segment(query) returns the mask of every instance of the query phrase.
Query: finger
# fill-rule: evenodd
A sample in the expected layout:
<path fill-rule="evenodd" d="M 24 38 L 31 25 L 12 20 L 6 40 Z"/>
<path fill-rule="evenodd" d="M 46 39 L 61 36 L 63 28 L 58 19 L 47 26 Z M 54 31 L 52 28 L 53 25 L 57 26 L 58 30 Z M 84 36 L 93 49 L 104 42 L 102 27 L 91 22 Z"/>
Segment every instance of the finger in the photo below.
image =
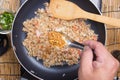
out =
<path fill-rule="evenodd" d="M 93 54 L 91 49 L 87 46 L 85 46 L 84 50 L 81 56 L 80 65 L 80 66 L 82 69 L 83 70 L 89 72 L 87 71 L 91 70 L 92 66 Z"/>
<path fill-rule="evenodd" d="M 92 40 L 88 40 L 90 41 L 85 41 L 84 44 L 88 46 L 94 50 L 97 57 L 98 56 L 102 56 L 107 55 L 104 53 L 108 53 L 108 52 L 102 43 Z"/>

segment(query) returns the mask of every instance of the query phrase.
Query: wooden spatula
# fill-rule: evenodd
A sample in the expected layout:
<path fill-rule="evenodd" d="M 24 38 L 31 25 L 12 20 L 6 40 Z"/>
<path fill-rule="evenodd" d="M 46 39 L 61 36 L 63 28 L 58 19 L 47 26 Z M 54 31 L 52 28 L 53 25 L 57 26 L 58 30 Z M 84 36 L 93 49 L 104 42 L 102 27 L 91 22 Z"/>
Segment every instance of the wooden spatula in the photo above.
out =
<path fill-rule="evenodd" d="M 104 16 L 95 14 L 85 11 L 79 7 L 75 4 L 69 1 L 65 0 L 51 0 L 50 3 L 50 7 L 49 5 L 50 10 L 54 17 L 67 20 L 70 20 L 78 18 L 85 18 L 99 22 L 111 25 L 116 27 L 120 27 L 120 19 L 117 19 Z"/>

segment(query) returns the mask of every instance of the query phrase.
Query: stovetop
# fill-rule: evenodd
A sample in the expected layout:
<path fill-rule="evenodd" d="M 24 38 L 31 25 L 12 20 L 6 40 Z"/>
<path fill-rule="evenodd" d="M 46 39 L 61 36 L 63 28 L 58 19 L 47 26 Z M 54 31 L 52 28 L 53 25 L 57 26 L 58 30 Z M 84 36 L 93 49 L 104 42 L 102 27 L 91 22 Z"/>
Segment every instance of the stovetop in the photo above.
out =
<path fill-rule="evenodd" d="M 25 69 L 21 67 L 21 80 L 38 80 L 38 79 L 29 74 L 26 70 L 25 72 Z M 89 0 L 94 3 L 92 4 L 96 4 L 95 5 L 101 12 L 101 6 L 102 0 Z M 22 4 L 25 0 L 21 0 Z"/>

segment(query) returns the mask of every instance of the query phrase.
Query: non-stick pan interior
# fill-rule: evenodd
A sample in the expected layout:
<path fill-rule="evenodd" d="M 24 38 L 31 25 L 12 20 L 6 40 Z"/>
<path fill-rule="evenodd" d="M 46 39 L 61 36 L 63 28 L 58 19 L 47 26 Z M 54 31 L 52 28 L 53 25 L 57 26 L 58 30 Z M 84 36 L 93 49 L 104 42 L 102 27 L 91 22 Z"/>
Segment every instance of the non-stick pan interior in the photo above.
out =
<path fill-rule="evenodd" d="M 29 73 L 38 78 L 41 78 L 45 80 L 72 80 L 76 78 L 77 78 L 78 71 L 79 65 L 79 64 L 71 66 L 66 65 L 62 66 L 56 66 L 49 68 L 45 68 L 47 67 L 43 66 L 42 61 L 38 61 L 34 58 L 29 56 L 28 53 L 27 49 L 24 47 L 22 43 L 26 36 L 27 36 L 25 32 L 22 31 L 23 27 L 23 25 L 22 23 L 27 19 L 29 19 L 35 16 L 34 13 L 38 8 L 44 8 L 44 4 L 45 2 L 49 2 L 49 0 L 28 0 L 21 8 L 16 16 L 15 21 L 13 25 L 12 36 L 12 41 L 15 53 L 18 60 L 21 64 Z M 105 28 L 104 24 L 103 24 L 89 20 L 88 19 L 88 23 L 92 24 L 91 25 L 91 27 L 95 32 L 95 33 L 99 35 L 98 37 L 99 37 L 98 41 L 103 42 L 101 43 L 105 44 L 105 34 L 106 36 L 105 32 Z M 75 3 L 85 10 L 93 13 L 100 14 L 100 13 L 94 5 L 88 0 L 73 0 L 74 4 Z"/>

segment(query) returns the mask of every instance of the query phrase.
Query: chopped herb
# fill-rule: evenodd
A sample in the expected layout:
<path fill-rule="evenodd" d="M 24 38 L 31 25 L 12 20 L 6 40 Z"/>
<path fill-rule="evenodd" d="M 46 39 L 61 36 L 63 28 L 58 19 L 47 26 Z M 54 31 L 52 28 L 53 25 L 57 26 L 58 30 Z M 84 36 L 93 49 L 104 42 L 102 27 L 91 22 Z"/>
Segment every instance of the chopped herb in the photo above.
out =
<path fill-rule="evenodd" d="M 13 18 L 14 20 L 14 15 L 12 13 L 8 12 L 5 12 L 1 14 L 0 17 L 0 24 L 3 30 L 10 30 L 12 26 Z"/>

